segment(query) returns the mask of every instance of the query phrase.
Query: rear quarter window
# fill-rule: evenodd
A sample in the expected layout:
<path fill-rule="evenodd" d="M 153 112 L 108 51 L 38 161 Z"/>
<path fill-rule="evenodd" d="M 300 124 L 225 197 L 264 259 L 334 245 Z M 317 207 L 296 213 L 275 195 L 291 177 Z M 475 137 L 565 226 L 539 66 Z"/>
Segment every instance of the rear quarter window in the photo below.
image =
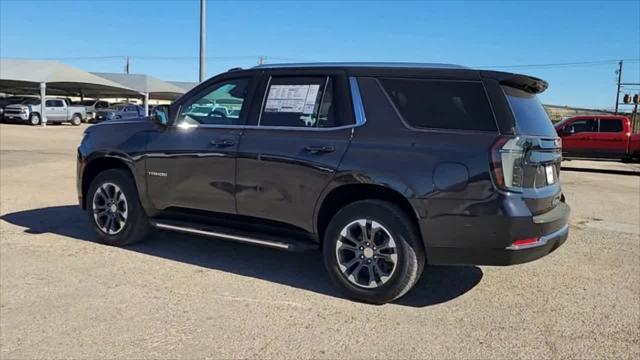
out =
<path fill-rule="evenodd" d="M 493 132 L 497 131 L 496 123 L 483 86 L 481 82 L 412 79 L 381 78 L 380 83 L 406 123 L 412 127 L 426 129 L 442 129 L 488 131 Z"/>
<path fill-rule="evenodd" d="M 527 135 L 557 137 L 556 131 L 539 99 L 533 94 L 511 87 L 503 86 L 503 90 L 511 107 L 516 123 L 516 127 L 518 134 Z"/>

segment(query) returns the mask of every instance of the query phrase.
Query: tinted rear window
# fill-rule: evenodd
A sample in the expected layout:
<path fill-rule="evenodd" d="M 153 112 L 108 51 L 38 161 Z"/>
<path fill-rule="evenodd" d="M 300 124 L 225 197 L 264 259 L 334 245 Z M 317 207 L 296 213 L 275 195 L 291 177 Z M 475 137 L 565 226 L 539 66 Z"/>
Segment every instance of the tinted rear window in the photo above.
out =
<path fill-rule="evenodd" d="M 407 79 L 380 79 L 381 84 L 406 122 L 410 125 L 417 128 L 426 128 L 489 131 L 497 131 L 496 124 L 482 84 L 478 82 Z"/>
<path fill-rule="evenodd" d="M 623 128 L 622 121 L 618 119 L 600 119 L 600 132 L 622 132 Z"/>
<path fill-rule="evenodd" d="M 556 137 L 557 133 L 541 103 L 538 98 L 534 95 L 524 91 L 510 87 L 502 86 L 508 100 L 515 118 L 518 131 L 518 134 Z"/>

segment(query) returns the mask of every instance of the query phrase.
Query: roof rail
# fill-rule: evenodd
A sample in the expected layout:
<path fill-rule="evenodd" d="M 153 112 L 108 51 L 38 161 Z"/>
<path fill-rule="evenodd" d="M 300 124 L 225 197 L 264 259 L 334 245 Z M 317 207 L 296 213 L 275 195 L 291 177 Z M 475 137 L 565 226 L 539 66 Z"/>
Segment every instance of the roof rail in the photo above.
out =
<path fill-rule="evenodd" d="M 241 67 L 235 67 L 234 68 L 230 68 L 230 69 L 226 71 L 229 72 L 230 72 L 242 70 L 244 69 Z"/>
<path fill-rule="evenodd" d="M 313 63 L 294 63 L 272 64 L 265 64 L 254 66 L 253 69 L 268 68 L 285 68 L 308 67 L 377 67 L 406 68 L 423 68 L 428 69 L 432 68 L 437 69 L 469 69 L 468 67 L 451 64 L 429 63 L 409 63 L 395 62 L 397 63 L 389 62 L 329 62 L 325 63 L 321 62 L 317 62 Z"/>

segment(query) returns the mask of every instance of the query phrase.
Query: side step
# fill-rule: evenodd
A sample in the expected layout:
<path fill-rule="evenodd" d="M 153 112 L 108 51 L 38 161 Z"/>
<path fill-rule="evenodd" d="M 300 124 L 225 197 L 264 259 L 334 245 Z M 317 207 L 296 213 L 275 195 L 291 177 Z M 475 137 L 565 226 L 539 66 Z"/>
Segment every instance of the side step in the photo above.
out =
<path fill-rule="evenodd" d="M 196 224 L 181 221 L 167 220 L 151 220 L 151 224 L 158 229 L 173 231 L 222 239 L 239 242 L 289 251 L 305 251 L 319 248 L 318 244 L 310 240 L 293 237 L 287 234 L 280 236 L 276 236 L 266 233 L 261 233 L 245 231 L 226 227 Z"/>

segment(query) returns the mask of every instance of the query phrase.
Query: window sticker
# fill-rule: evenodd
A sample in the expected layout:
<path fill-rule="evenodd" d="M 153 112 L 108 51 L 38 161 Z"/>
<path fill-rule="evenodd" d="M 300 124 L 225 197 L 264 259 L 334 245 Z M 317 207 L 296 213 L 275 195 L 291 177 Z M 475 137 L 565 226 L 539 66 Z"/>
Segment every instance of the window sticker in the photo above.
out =
<path fill-rule="evenodd" d="M 264 112 L 272 112 L 313 114 L 319 91 L 320 85 L 315 84 L 313 85 L 272 85 L 269 90 L 268 96 L 265 107 Z"/>

